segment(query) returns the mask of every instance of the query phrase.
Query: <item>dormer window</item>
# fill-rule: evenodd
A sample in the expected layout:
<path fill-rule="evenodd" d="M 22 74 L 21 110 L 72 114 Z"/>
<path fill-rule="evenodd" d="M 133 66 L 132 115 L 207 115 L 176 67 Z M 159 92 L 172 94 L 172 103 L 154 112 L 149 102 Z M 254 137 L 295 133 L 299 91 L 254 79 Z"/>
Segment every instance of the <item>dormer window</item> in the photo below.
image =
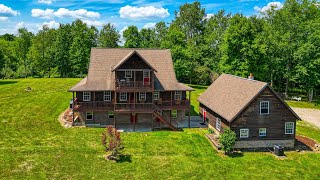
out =
<path fill-rule="evenodd" d="M 126 70 L 125 73 L 125 78 L 132 78 L 132 71 Z"/>
<path fill-rule="evenodd" d="M 260 114 L 269 114 L 269 101 L 261 101 L 260 104 Z"/>

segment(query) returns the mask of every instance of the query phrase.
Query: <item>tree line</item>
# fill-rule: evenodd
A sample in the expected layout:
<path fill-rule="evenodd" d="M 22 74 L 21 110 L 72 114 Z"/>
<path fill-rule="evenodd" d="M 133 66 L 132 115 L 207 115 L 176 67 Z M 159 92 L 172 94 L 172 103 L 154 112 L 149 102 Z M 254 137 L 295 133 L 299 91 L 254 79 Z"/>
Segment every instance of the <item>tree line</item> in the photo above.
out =
<path fill-rule="evenodd" d="M 128 48 L 156 48 L 171 49 L 174 65 L 178 80 L 182 82 L 195 84 L 208 85 L 221 73 L 227 73 L 245 77 L 253 73 L 256 79 L 267 82 L 277 90 L 287 95 L 288 92 L 297 91 L 308 93 L 310 101 L 315 91 L 320 88 L 320 10 L 316 0 L 286 0 L 281 9 L 273 7 L 269 10 L 253 16 L 247 17 L 242 14 L 235 14 L 227 13 L 223 10 L 209 16 L 199 2 L 182 4 L 171 23 L 157 22 L 154 28 L 144 28 L 140 30 L 135 26 L 129 26 L 123 33 L 124 46 L 118 46 L 121 39 L 119 31 L 110 23 L 104 25 L 100 31 L 95 26 L 89 26 L 79 19 L 69 24 L 60 24 L 59 28 L 51 29 L 46 26 L 34 34 L 23 28 L 19 29 L 16 35 L 5 34 L 0 37 L 0 78 L 46 77 L 84 77 L 87 73 L 91 47 Z"/>

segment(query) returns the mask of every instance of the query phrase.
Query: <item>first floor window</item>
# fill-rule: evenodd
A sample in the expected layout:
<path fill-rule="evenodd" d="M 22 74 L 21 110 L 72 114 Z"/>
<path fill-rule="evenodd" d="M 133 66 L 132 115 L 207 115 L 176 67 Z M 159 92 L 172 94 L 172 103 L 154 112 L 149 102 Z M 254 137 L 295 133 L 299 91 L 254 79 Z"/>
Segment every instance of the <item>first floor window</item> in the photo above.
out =
<path fill-rule="evenodd" d="M 259 136 L 262 137 L 266 136 L 266 135 L 267 131 L 266 133 L 266 128 L 259 128 Z"/>
<path fill-rule="evenodd" d="M 86 112 L 86 120 L 93 120 L 93 112 Z"/>
<path fill-rule="evenodd" d="M 146 92 L 139 92 L 139 100 L 141 101 L 142 100 L 146 100 Z"/>
<path fill-rule="evenodd" d="M 91 92 L 83 92 L 83 101 L 90 101 L 91 99 Z"/>
<path fill-rule="evenodd" d="M 111 91 L 104 91 L 104 101 L 111 101 Z"/>
<path fill-rule="evenodd" d="M 285 125 L 285 134 L 294 134 L 294 122 L 286 122 Z"/>
<path fill-rule="evenodd" d="M 171 113 L 171 117 L 173 118 L 177 118 L 177 110 L 172 110 Z"/>
<path fill-rule="evenodd" d="M 182 92 L 180 91 L 175 91 L 175 94 L 174 99 L 177 100 L 181 100 L 182 98 Z"/>
<path fill-rule="evenodd" d="M 113 119 L 114 117 L 114 112 L 113 111 L 109 111 L 108 113 L 108 117 L 109 119 Z"/>
<path fill-rule="evenodd" d="M 249 136 L 249 129 L 240 129 L 240 138 L 248 138 Z"/>
<path fill-rule="evenodd" d="M 221 120 L 218 118 L 216 118 L 216 128 L 219 132 L 221 128 Z"/>
<path fill-rule="evenodd" d="M 269 101 L 263 101 L 261 102 L 260 103 L 260 114 L 269 114 Z"/>
<path fill-rule="evenodd" d="M 154 100 L 159 100 L 160 96 L 160 95 L 159 91 L 154 91 Z"/>
<path fill-rule="evenodd" d="M 132 78 L 132 71 L 125 71 L 125 78 Z"/>
<path fill-rule="evenodd" d="M 120 92 L 120 101 L 127 101 L 127 93 L 125 92 Z"/>

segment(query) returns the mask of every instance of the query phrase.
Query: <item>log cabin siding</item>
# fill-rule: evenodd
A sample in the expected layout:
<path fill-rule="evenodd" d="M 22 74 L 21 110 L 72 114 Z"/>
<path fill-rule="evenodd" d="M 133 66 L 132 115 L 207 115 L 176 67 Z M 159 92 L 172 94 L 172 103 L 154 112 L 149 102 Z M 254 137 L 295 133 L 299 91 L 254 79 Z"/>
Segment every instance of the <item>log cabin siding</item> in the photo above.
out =
<path fill-rule="evenodd" d="M 235 131 L 239 140 L 252 140 L 275 139 L 295 139 L 295 132 L 291 135 L 285 135 L 285 122 L 294 122 L 296 128 L 296 117 L 288 108 L 274 93 L 269 87 L 266 87 L 250 104 L 246 109 L 239 114 L 231 124 L 231 129 Z M 260 101 L 269 101 L 269 114 L 260 114 Z M 240 129 L 245 129 L 249 129 L 249 138 L 240 138 Z M 266 128 L 267 134 L 265 137 L 259 137 L 259 128 Z"/>
<path fill-rule="evenodd" d="M 218 117 L 221 121 L 221 126 L 220 133 L 222 133 L 224 129 L 229 127 L 229 122 L 222 117 L 215 113 L 215 112 L 208 108 L 204 105 L 200 103 L 200 108 L 199 113 L 202 118 L 203 118 L 203 110 L 206 110 L 206 121 L 211 127 L 212 128 L 213 128 L 218 131 L 216 128 L 216 121 Z"/>
<path fill-rule="evenodd" d="M 104 101 L 104 91 L 96 91 L 94 92 L 90 92 L 91 99 L 89 100 L 92 101 Z M 83 102 L 83 92 L 76 92 L 76 97 L 78 102 Z M 114 98 L 114 91 L 111 91 L 111 100 L 115 99 Z"/>
<path fill-rule="evenodd" d="M 160 91 L 160 97 L 162 100 L 163 101 L 168 101 L 173 100 L 174 102 L 175 98 L 174 100 L 175 91 Z M 184 100 L 188 99 L 186 97 L 186 91 L 181 91 L 182 93 L 182 99 L 180 100 Z M 172 94 L 172 99 L 171 96 L 171 92 Z"/>
<path fill-rule="evenodd" d="M 151 70 L 151 69 L 148 64 L 145 63 L 137 54 L 133 54 L 130 58 L 125 61 L 118 69 L 147 69 Z"/>

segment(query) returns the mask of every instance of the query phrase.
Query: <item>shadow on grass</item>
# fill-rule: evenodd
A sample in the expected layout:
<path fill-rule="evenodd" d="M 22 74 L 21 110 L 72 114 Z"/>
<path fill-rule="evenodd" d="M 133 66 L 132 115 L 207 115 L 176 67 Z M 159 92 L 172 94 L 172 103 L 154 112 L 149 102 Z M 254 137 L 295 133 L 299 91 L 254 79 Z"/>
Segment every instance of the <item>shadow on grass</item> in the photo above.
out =
<path fill-rule="evenodd" d="M 206 89 L 209 87 L 207 86 L 197 85 L 193 85 L 189 84 L 187 85 L 195 89 Z"/>
<path fill-rule="evenodd" d="M 0 85 L 13 84 L 18 82 L 16 81 L 1 81 L 0 79 Z"/>
<path fill-rule="evenodd" d="M 191 105 L 191 116 L 198 116 L 199 114 L 199 113 L 195 111 L 195 109 L 193 105 Z"/>
<path fill-rule="evenodd" d="M 226 155 L 232 158 L 238 158 L 243 157 L 243 153 L 241 152 L 233 152 Z"/>
<path fill-rule="evenodd" d="M 131 155 L 126 155 L 122 154 L 124 155 L 120 155 L 118 160 L 115 161 L 118 163 L 128 162 L 131 163 L 132 162 L 131 157 Z"/>

